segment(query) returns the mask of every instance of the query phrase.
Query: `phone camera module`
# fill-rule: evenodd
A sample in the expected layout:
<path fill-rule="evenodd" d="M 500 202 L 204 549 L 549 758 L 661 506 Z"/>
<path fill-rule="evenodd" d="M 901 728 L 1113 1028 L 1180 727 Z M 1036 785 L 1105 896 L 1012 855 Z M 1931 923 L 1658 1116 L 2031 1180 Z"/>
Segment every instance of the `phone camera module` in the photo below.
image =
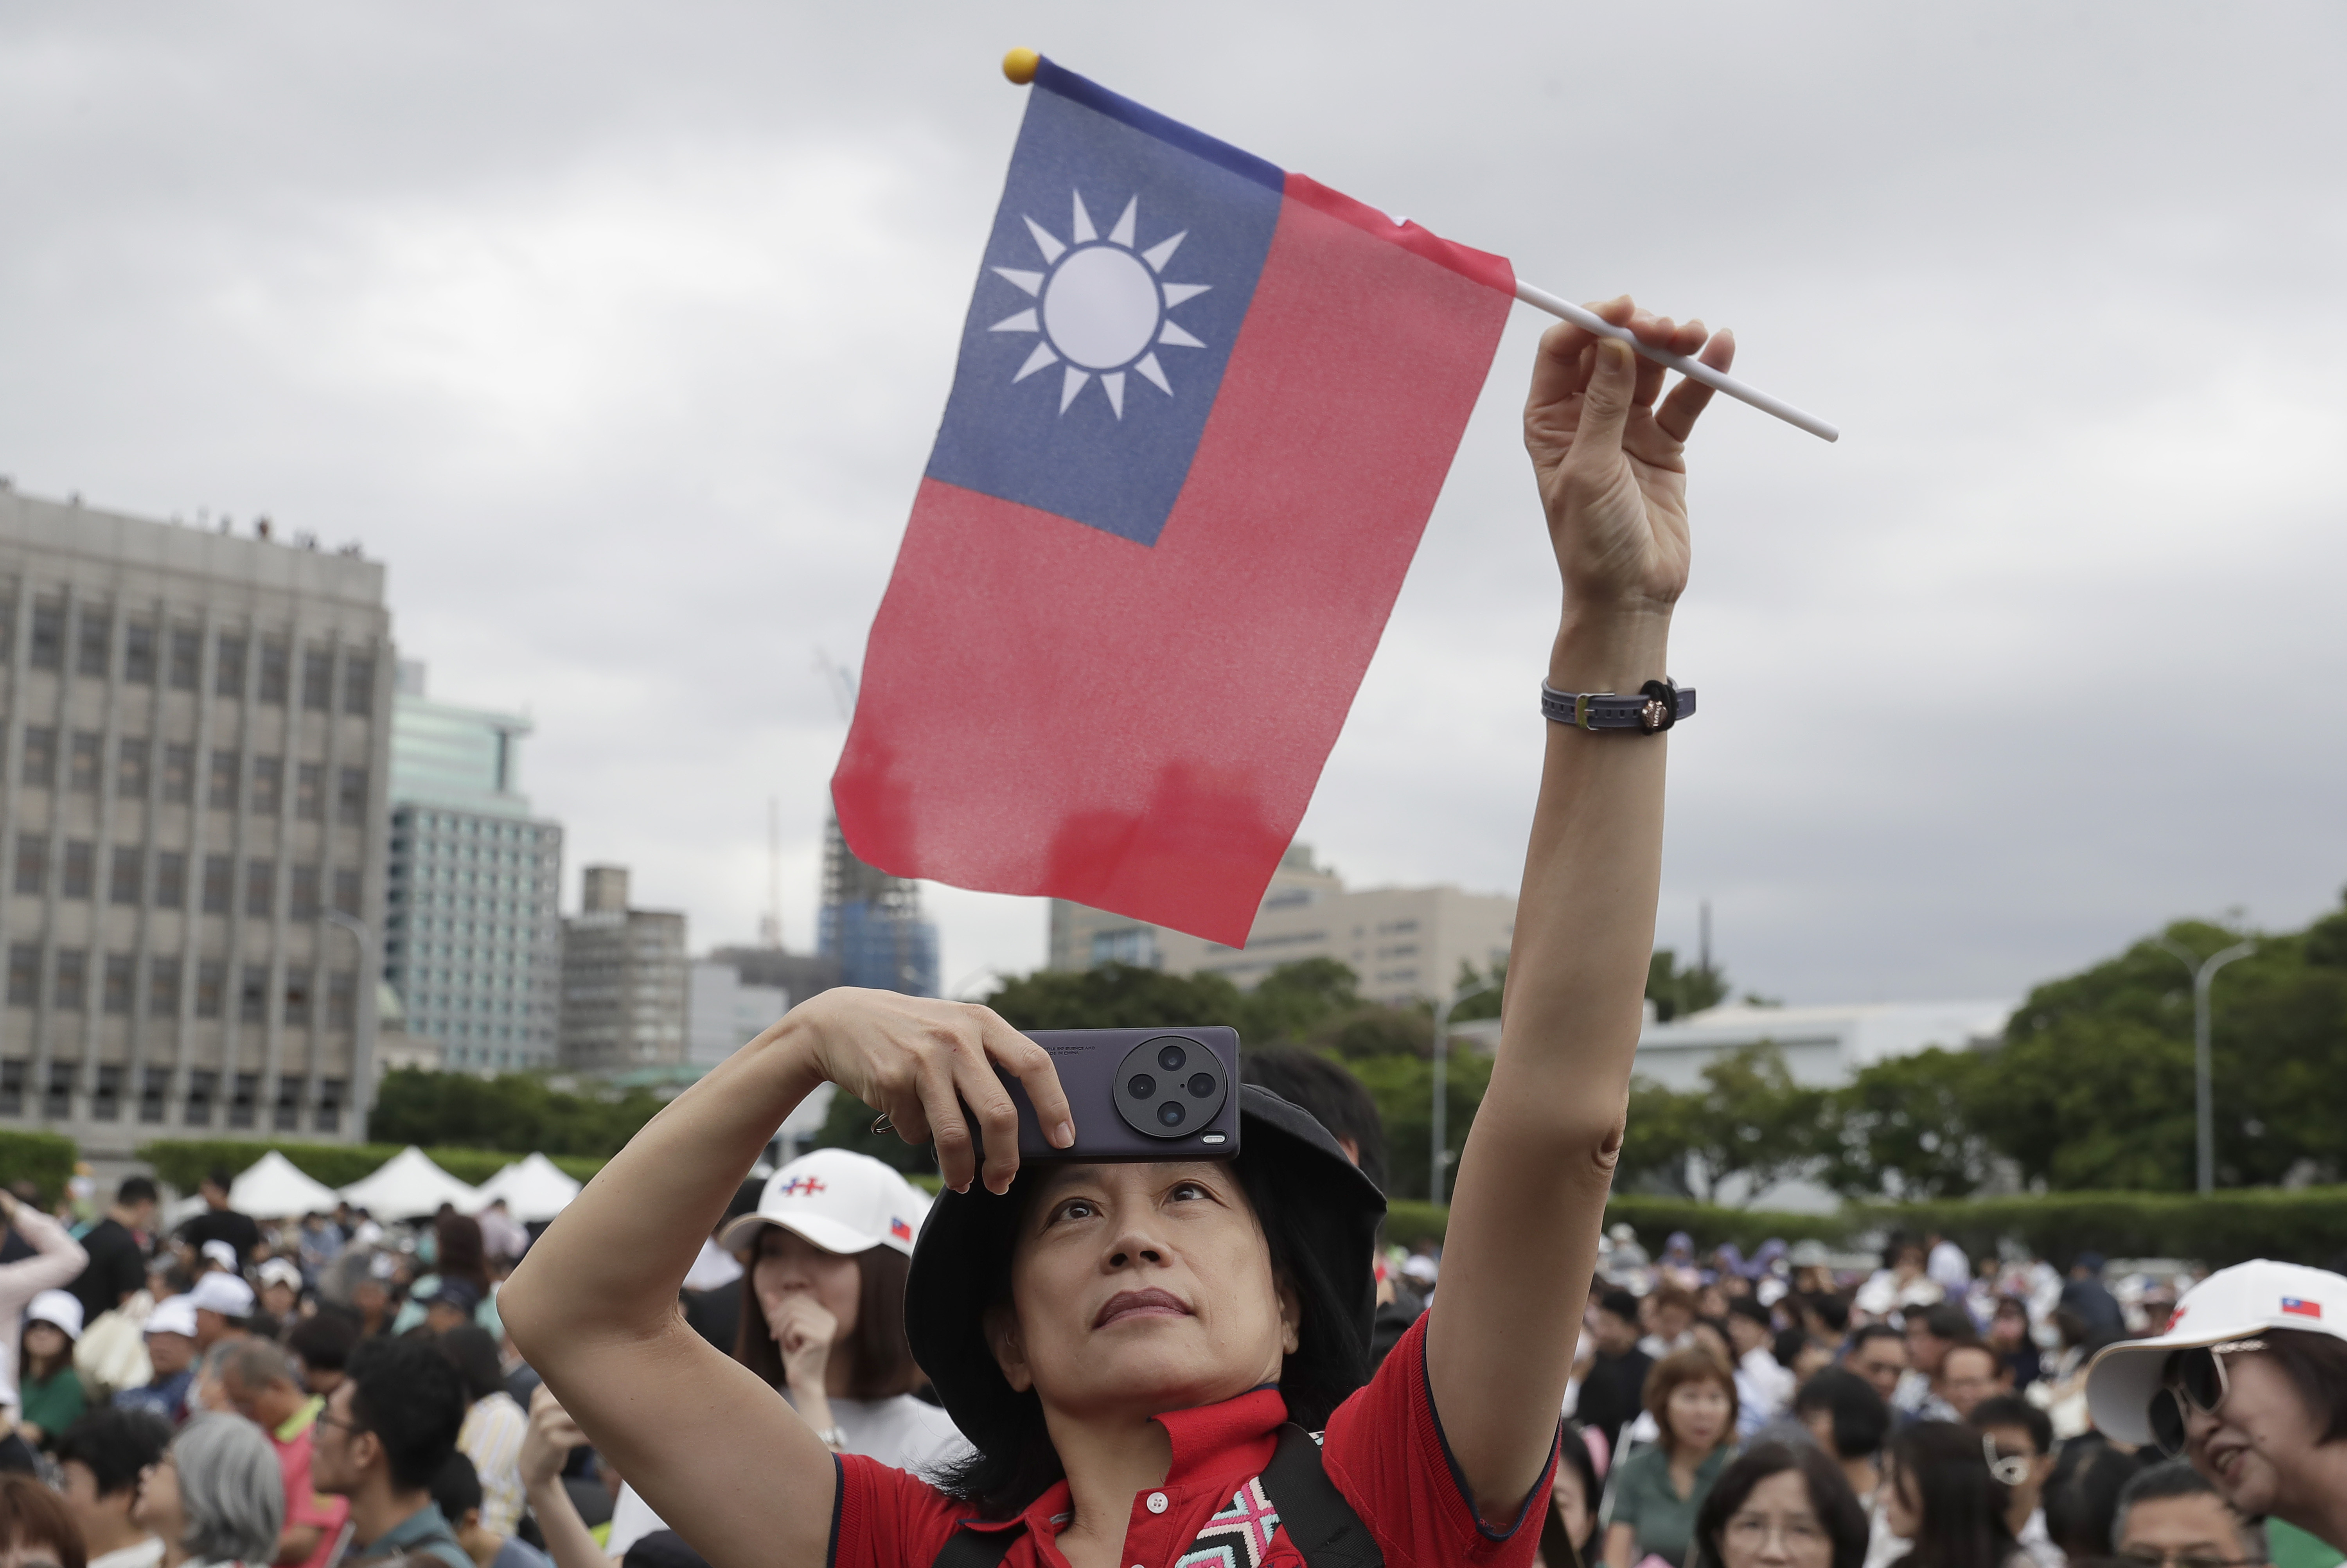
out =
<path fill-rule="evenodd" d="M 1130 1127 L 1153 1139 L 1178 1140 L 1209 1131 L 1215 1118 L 1225 1111 L 1233 1090 L 1229 1070 L 1213 1051 L 1195 1040 L 1160 1036 L 1133 1046 L 1119 1067 L 1112 1094 L 1119 1114 Z"/>

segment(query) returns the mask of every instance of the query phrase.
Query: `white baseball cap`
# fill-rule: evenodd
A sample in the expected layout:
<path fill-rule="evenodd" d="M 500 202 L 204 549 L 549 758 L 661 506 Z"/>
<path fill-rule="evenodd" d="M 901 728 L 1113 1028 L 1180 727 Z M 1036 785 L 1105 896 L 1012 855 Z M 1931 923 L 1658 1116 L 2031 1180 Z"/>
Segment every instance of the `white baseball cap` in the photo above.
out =
<path fill-rule="evenodd" d="M 239 1319 L 250 1317 L 255 1310 L 255 1296 L 251 1286 L 235 1275 L 215 1272 L 205 1275 L 197 1280 L 186 1297 L 191 1311 L 210 1310 L 227 1317 Z"/>
<path fill-rule="evenodd" d="M 233 1272 L 240 1266 L 235 1246 L 223 1240 L 214 1239 L 204 1243 L 200 1249 L 200 1256 L 218 1265 L 222 1269 Z"/>
<path fill-rule="evenodd" d="M 782 1226 L 827 1252 L 849 1255 L 885 1245 L 910 1256 L 928 1201 L 897 1171 L 874 1157 L 841 1149 L 818 1149 L 784 1165 L 769 1176 L 755 1213 L 738 1216 L 721 1232 L 720 1245 L 737 1253 L 752 1245 L 766 1225 Z"/>
<path fill-rule="evenodd" d="M 192 1339 L 197 1336 L 197 1324 L 189 1296 L 180 1295 L 165 1298 L 155 1306 L 142 1327 L 145 1334 L 173 1333 Z"/>
<path fill-rule="evenodd" d="M 26 1323 L 36 1321 L 48 1323 L 63 1330 L 69 1339 L 78 1340 L 84 1327 L 84 1308 L 79 1299 L 62 1288 L 41 1291 L 32 1300 L 26 1314 Z"/>
<path fill-rule="evenodd" d="M 2214 1272 L 2178 1301 L 2162 1333 L 2154 1337 L 2117 1342 L 2100 1352 L 2089 1368 L 2086 1383 L 2087 1401 L 2096 1428 L 2116 1441 L 2142 1446 L 2155 1440 L 2147 1412 L 2172 1352 L 2256 1337 L 2268 1329 L 2304 1331 L 2347 1338 L 2347 1276 L 2303 1266 L 2260 1259 Z"/>
<path fill-rule="evenodd" d="M 259 1265 L 257 1272 L 262 1285 L 282 1284 L 299 1291 L 302 1286 L 301 1270 L 291 1260 L 273 1256 Z"/>

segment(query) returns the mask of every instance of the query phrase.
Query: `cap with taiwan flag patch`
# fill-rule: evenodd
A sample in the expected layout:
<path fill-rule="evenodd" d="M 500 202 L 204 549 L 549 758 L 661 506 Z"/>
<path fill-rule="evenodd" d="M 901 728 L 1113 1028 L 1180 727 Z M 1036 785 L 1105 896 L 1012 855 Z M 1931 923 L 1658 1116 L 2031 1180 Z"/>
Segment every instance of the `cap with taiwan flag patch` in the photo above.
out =
<path fill-rule="evenodd" d="M 781 1166 L 767 1181 L 754 1213 L 738 1216 L 720 1232 L 720 1245 L 737 1253 L 753 1245 L 766 1227 L 780 1226 L 828 1252 L 848 1255 L 886 1245 L 909 1256 L 928 1201 L 897 1171 L 871 1156 L 839 1149 L 819 1149 Z"/>
<path fill-rule="evenodd" d="M 2169 1357 L 2174 1351 L 2255 1338 L 2269 1331 L 2288 1330 L 2320 1333 L 2347 1339 L 2347 1276 L 2303 1266 L 2260 1259 L 2214 1272 L 2178 1301 L 2164 1330 L 2154 1337 L 2117 1342 L 2098 1355 L 2088 1370 L 2086 1394 L 2096 1427 L 2116 1441 L 2140 1445 L 2153 1441 L 2147 1411 L 2153 1396 L 2161 1387 Z"/>

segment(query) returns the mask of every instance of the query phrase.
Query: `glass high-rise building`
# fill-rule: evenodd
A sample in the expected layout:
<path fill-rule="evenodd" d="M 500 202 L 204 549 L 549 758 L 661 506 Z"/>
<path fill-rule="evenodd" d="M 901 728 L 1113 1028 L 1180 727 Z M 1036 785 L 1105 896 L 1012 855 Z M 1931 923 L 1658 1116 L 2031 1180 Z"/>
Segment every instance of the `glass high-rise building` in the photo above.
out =
<path fill-rule="evenodd" d="M 408 1035 L 439 1040 L 446 1068 L 483 1072 L 550 1068 L 556 1061 L 561 964 L 559 824 L 534 817 L 518 779 L 518 743 L 532 728 L 528 718 L 430 701 L 421 663 L 400 663 L 392 729 L 391 821 L 384 974 L 404 1004 Z"/>

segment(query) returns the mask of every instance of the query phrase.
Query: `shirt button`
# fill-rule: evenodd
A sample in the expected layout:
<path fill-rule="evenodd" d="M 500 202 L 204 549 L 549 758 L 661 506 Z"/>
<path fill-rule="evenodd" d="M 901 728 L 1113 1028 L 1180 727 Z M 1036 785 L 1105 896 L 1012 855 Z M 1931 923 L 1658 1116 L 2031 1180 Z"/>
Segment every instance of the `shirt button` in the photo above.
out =
<path fill-rule="evenodd" d="M 1153 1491 L 1146 1500 L 1146 1506 L 1153 1514 L 1162 1514 L 1166 1512 L 1170 1502 L 1163 1491 Z"/>

